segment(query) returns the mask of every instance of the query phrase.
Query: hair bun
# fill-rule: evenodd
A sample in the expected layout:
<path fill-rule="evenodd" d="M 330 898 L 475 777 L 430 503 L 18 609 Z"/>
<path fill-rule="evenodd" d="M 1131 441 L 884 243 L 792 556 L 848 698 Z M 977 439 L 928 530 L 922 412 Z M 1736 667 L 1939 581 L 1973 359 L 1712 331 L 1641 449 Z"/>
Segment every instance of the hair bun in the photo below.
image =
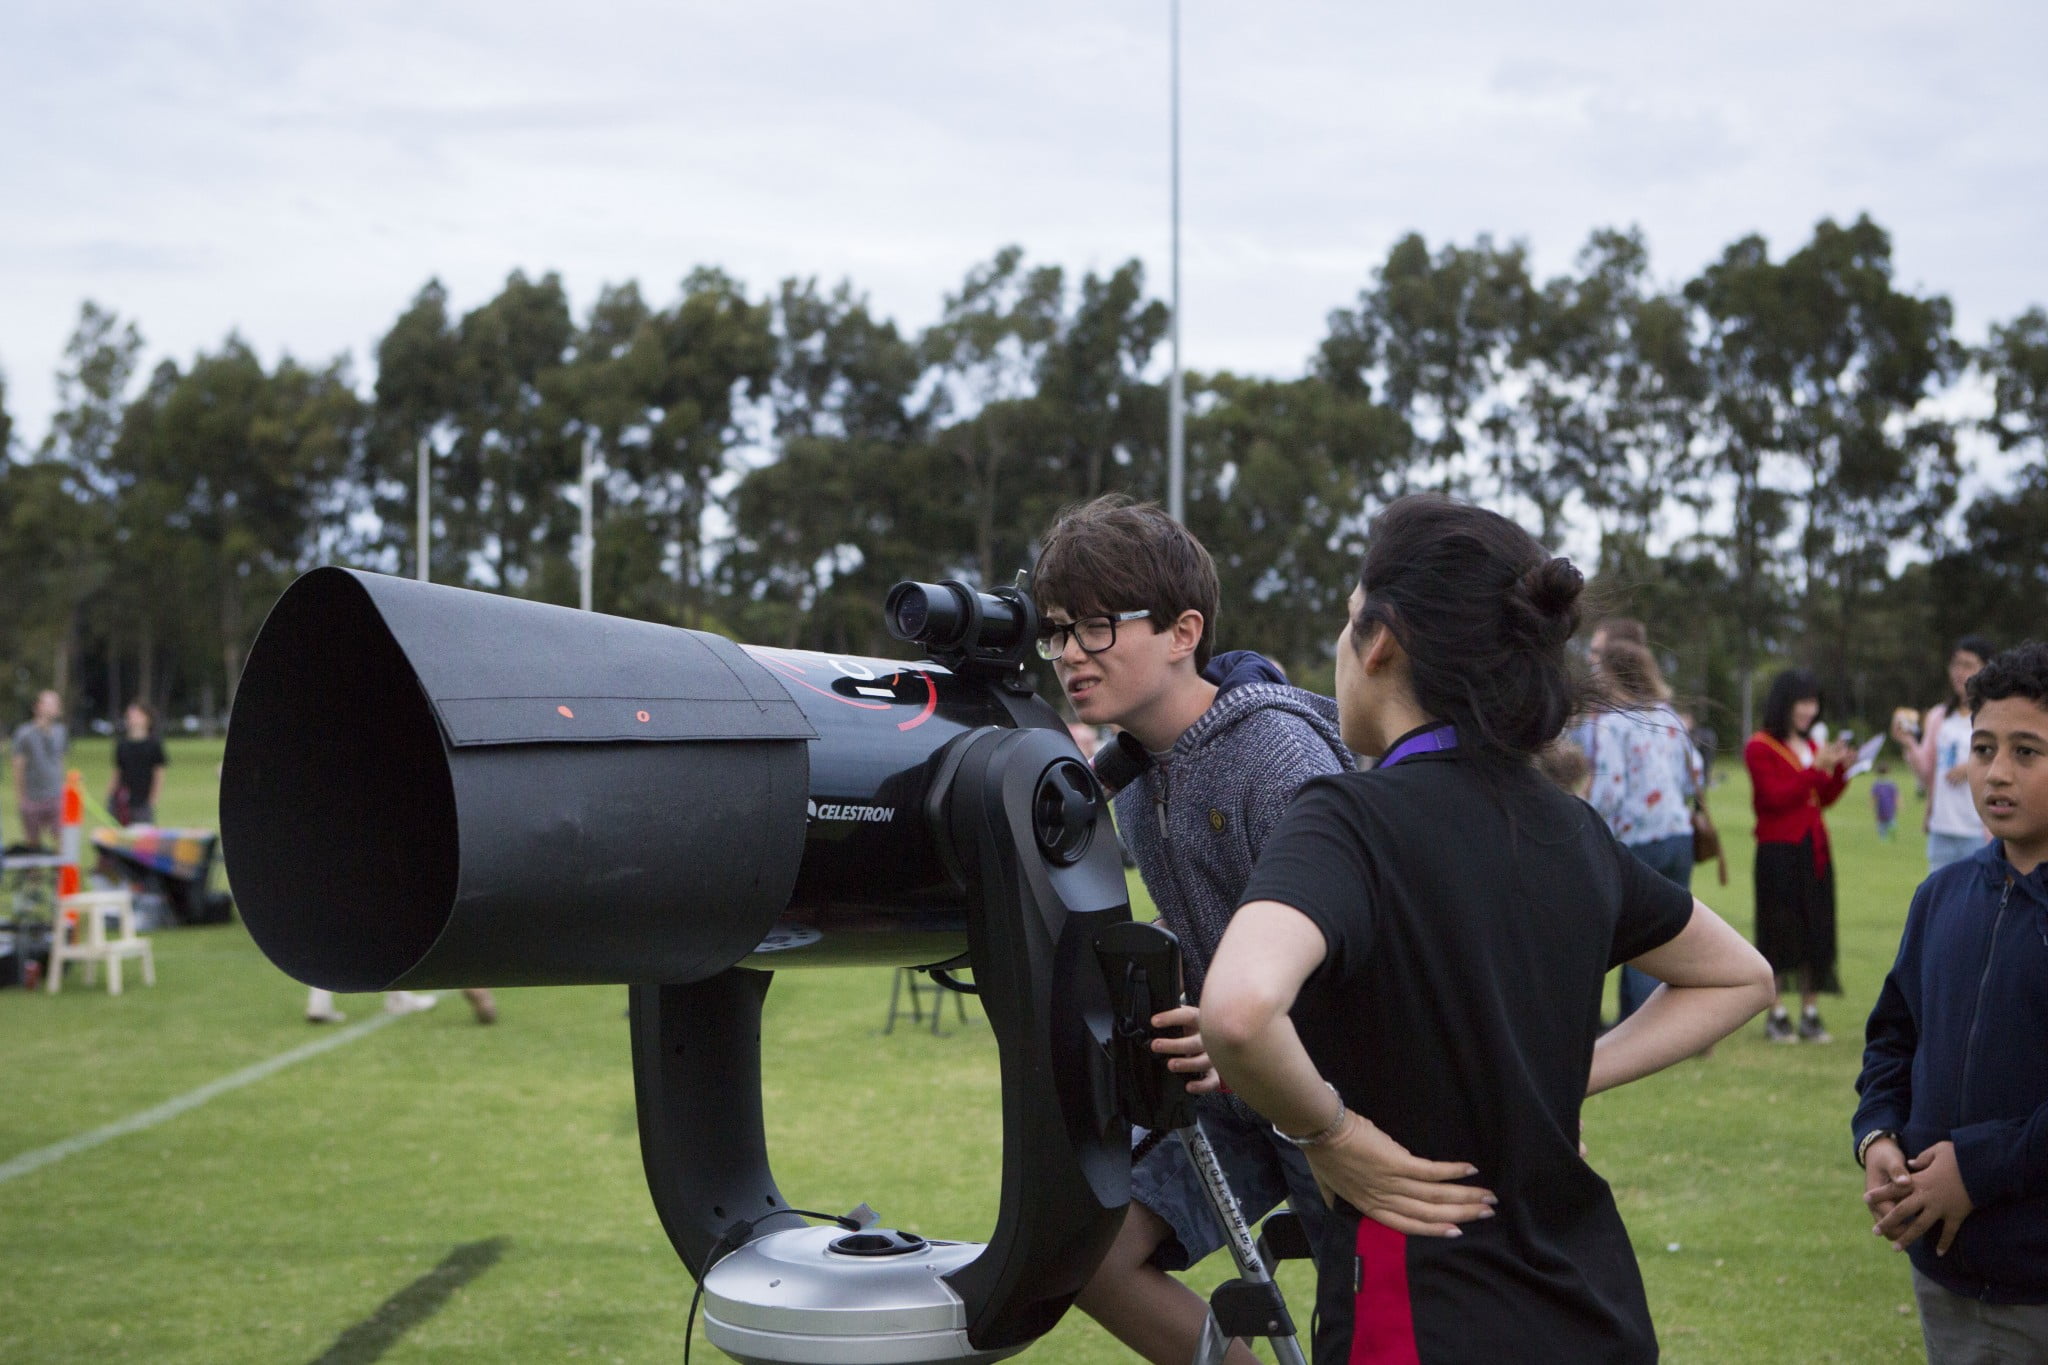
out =
<path fill-rule="evenodd" d="M 1585 586 L 1584 576 L 1570 559 L 1560 556 L 1551 558 L 1531 569 L 1525 577 L 1524 584 L 1532 605 L 1545 615 L 1558 615 L 1573 609 Z"/>

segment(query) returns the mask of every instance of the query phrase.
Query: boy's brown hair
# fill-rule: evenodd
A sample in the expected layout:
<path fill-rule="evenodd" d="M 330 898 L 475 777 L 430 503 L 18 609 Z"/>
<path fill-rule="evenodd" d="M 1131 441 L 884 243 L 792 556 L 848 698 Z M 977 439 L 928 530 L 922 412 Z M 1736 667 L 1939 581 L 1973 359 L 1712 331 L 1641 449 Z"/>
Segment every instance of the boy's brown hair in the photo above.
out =
<path fill-rule="evenodd" d="M 1033 595 L 1041 611 L 1055 605 L 1079 617 L 1147 608 L 1154 629 L 1166 629 L 1186 610 L 1200 611 L 1205 625 L 1193 659 L 1198 670 L 1207 664 L 1213 651 L 1219 588 L 1214 564 L 1208 552 L 1189 531 L 1154 502 L 1139 503 L 1118 493 L 1064 508 L 1046 535 L 1033 572 Z"/>

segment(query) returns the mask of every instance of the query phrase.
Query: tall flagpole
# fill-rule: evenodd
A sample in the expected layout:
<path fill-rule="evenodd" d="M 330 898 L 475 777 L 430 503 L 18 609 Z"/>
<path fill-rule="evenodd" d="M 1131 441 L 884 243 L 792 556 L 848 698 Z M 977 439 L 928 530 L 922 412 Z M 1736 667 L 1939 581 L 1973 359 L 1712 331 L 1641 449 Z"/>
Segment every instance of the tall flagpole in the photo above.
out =
<path fill-rule="evenodd" d="M 1185 486 L 1185 429 L 1184 394 L 1181 358 L 1180 173 L 1180 0 L 1170 0 L 1171 38 L 1171 297 L 1170 337 L 1171 367 L 1169 391 L 1168 511 L 1177 520 L 1184 520 Z"/>

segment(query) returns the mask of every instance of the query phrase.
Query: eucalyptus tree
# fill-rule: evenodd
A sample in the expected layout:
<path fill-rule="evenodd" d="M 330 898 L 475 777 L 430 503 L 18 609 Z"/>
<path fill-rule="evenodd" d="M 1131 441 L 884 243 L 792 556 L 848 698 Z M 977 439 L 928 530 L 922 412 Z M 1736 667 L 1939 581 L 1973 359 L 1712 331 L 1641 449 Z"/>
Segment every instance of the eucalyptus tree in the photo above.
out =
<path fill-rule="evenodd" d="M 2011 487 L 1982 491 L 1965 512 L 1962 539 L 1933 563 L 1934 609 L 1939 639 L 1970 631 L 1988 632 L 2002 642 L 2048 638 L 2048 473 L 2048 312 L 2036 306 L 2008 323 L 1992 326 L 1988 343 L 1974 356 L 1979 372 L 1991 381 L 1995 407 L 1982 426 L 2003 451 L 2020 456 Z"/>
<path fill-rule="evenodd" d="M 1994 410 L 1985 425 L 2003 451 L 2024 450 L 2031 455 L 2026 471 L 2034 477 L 2048 471 L 2048 311 L 2038 305 L 2007 324 L 1992 326 L 1988 344 L 1975 356 L 1977 367 L 1993 381 Z"/>
<path fill-rule="evenodd" d="M 356 469 L 364 409 L 343 358 L 313 370 L 286 356 L 268 373 L 247 343 L 232 334 L 216 353 L 199 355 L 184 372 L 169 362 L 159 366 L 147 390 L 129 410 L 114 457 L 135 520 L 161 529 L 159 558 L 171 582 L 183 578 L 207 618 L 219 668 L 205 685 L 220 681 L 224 700 L 231 702 L 247 644 L 268 605 L 292 575 L 318 562 L 339 504 L 338 486 Z"/>
<path fill-rule="evenodd" d="M 1411 451 L 1412 433 L 1400 413 L 1360 392 L 1311 377 L 1290 381 L 1220 375 L 1196 377 L 1190 398 L 1188 520 L 1216 563 L 1221 593 L 1217 626 L 1219 648 L 1252 648 L 1284 663 L 1299 679 L 1329 686 L 1330 646 L 1362 554 L 1366 513 L 1398 491 Z"/>
<path fill-rule="evenodd" d="M 1058 266 L 1027 266 L 1021 248 L 1010 246 L 970 270 L 959 292 L 946 296 L 940 318 L 920 338 L 920 351 L 930 374 L 926 413 L 937 443 L 954 460 L 956 476 L 949 485 L 958 491 L 971 525 L 971 541 L 964 566 L 985 585 L 996 581 L 1002 568 L 1022 562 L 1035 527 L 1031 513 L 1019 514 L 1019 493 L 1033 491 L 1028 463 L 1056 434 L 1039 392 L 1046 354 L 1060 334 L 1065 292 L 1064 274 Z"/>
<path fill-rule="evenodd" d="M 1089 272 L 1081 279 L 1071 314 L 1062 313 L 1056 334 L 1044 350 L 1039 364 L 1038 397 L 1048 409 L 1054 426 L 1051 448 L 1041 452 L 1053 501 L 1089 499 L 1113 487 L 1129 492 L 1152 495 L 1164 493 L 1165 396 L 1159 385 L 1146 377 L 1153 353 L 1166 334 L 1171 312 L 1163 301 L 1146 298 L 1143 265 L 1132 259 L 1105 277 Z"/>
<path fill-rule="evenodd" d="M 447 368 L 428 378 L 424 366 L 416 389 L 424 396 L 440 391 L 447 406 L 447 448 L 437 457 L 442 469 L 435 491 L 444 544 L 455 563 L 452 580 L 522 594 L 542 560 L 566 542 L 568 517 L 558 491 L 575 477 L 574 440 L 559 389 L 574 327 L 563 283 L 552 271 L 535 281 L 515 270 L 495 297 L 462 316 L 445 348 L 429 334 L 433 305 L 415 306 L 424 360 L 439 360 Z"/>
<path fill-rule="evenodd" d="M 588 446 L 595 470 L 588 492 L 592 502 L 592 606 L 599 611 L 668 620 L 678 617 L 662 522 L 641 515 L 635 503 L 635 486 L 623 471 L 628 447 L 645 451 L 653 417 L 643 392 L 656 365 L 627 363 L 654 314 L 635 281 L 604 286 L 571 338 L 563 366 L 550 383 L 562 413 L 570 457 L 562 472 L 578 476 L 553 492 L 562 514 L 551 521 L 545 553 L 528 592 L 539 599 L 565 604 L 580 600 L 580 567 L 568 550 L 573 541 L 571 513 L 580 520 L 583 489 L 580 478 L 583 447 Z"/>
<path fill-rule="evenodd" d="M 118 485 L 110 464 L 128 390 L 144 344 L 136 326 L 88 300 L 83 303 L 56 377 L 57 408 L 33 462 L 39 469 L 18 482 L 8 538 L 13 551 L 7 579 L 23 648 L 49 661 L 45 684 L 70 695 L 87 605 L 114 580 L 118 567 L 114 544 L 114 498 Z"/>
<path fill-rule="evenodd" d="M 370 419 L 354 484 L 357 497 L 374 514 L 370 524 L 376 528 L 370 544 L 354 547 L 358 554 L 392 551 L 383 567 L 419 572 L 423 554 L 431 561 L 431 547 L 417 542 L 420 522 L 418 466 L 422 441 L 429 446 L 426 495 L 431 509 L 440 509 L 442 531 L 429 522 L 428 539 L 447 543 L 447 507 L 456 501 L 450 465 L 433 454 L 452 441 L 457 401 L 455 383 L 458 336 L 449 315 L 447 291 L 438 279 L 429 279 L 375 346 L 376 376 Z M 440 575 L 462 581 L 466 566 L 443 559 Z"/>
<path fill-rule="evenodd" d="M 640 311 L 635 294 L 615 293 L 594 318 L 595 329 L 583 342 L 598 367 L 595 402 L 586 413 L 604 436 L 611 473 L 606 486 L 613 497 L 602 534 L 632 553 L 613 567 L 659 567 L 661 576 L 633 585 L 617 579 L 618 592 L 632 591 L 633 612 L 690 625 L 709 624 L 712 587 L 706 532 L 706 516 L 717 504 L 751 405 L 766 399 L 776 363 L 769 302 L 751 299 L 738 281 L 721 271 L 701 267 L 688 274 L 674 303 L 655 311 Z"/>
<path fill-rule="evenodd" d="M 1317 371 L 1332 382 L 1361 386 L 1398 412 L 1413 434 L 1412 463 L 1404 478 L 1408 486 L 1469 491 L 1476 475 L 1475 452 L 1485 444 L 1483 403 L 1496 393 L 1509 367 L 1516 337 L 1526 330 L 1534 293 L 1523 246 L 1498 247 L 1484 233 L 1469 247 L 1448 244 L 1432 254 L 1423 236 L 1411 233 L 1397 241 L 1352 308 L 1333 310 L 1318 359 Z"/>
<path fill-rule="evenodd" d="M 1535 507 L 1543 541 L 1556 545 L 1576 508 L 1591 514 L 1604 534 L 1648 544 L 1672 501 L 1697 506 L 1701 499 L 1696 431 L 1706 389 L 1689 341 L 1683 303 L 1656 291 L 1650 283 L 1648 250 L 1639 231 L 1595 231 L 1577 256 L 1575 270 L 1545 282 L 1517 312 L 1520 320 L 1507 361 L 1507 387 L 1483 425 L 1496 488 Z"/>
<path fill-rule="evenodd" d="M 1761 237 L 1743 238 L 1685 288 L 1703 338 L 1702 357 L 1713 395 L 1709 421 L 1716 471 L 1734 491 L 1729 539 L 1746 622 L 1743 673 L 1752 673 L 1774 558 L 1786 550 L 1800 631 L 1796 649 L 1836 685 L 1850 684 L 1860 615 L 1888 578 L 1889 557 L 1896 547 L 1932 544 L 1955 495 L 1958 470 L 1953 427 L 1926 405 L 1960 361 L 1947 300 L 1900 291 L 1893 283 L 1889 236 L 1865 216 L 1845 228 L 1823 219 L 1810 242 L 1781 262 L 1773 262 Z"/>
<path fill-rule="evenodd" d="M 734 625 L 750 639 L 856 653 L 888 653 L 879 611 L 888 588 L 901 577 L 934 577 L 935 552 L 943 545 L 964 546 L 972 522 L 959 511 L 953 468 L 928 439 L 927 407 L 917 401 L 926 368 L 916 345 L 871 312 L 867 300 L 844 280 L 827 292 L 813 280 L 784 280 L 774 303 L 772 326 L 776 356 L 769 406 L 776 447 L 773 457 L 750 464 L 729 499 L 733 532 L 720 571 Z"/>

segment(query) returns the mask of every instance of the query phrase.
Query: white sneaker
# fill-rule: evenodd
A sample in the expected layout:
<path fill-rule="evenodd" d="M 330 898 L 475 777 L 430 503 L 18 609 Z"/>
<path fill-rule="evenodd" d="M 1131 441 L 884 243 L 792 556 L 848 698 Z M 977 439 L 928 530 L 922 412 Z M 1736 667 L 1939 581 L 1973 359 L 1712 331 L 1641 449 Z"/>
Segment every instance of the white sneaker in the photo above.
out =
<path fill-rule="evenodd" d="M 308 1010 L 306 1018 L 309 1023 L 316 1024 L 343 1023 L 347 1017 L 344 1012 L 330 1006 L 322 1010 Z"/>
<path fill-rule="evenodd" d="M 386 992 L 385 1009 L 388 1013 L 402 1015 L 430 1009 L 439 1003 L 439 997 L 431 994 L 423 994 L 404 991 Z"/>

